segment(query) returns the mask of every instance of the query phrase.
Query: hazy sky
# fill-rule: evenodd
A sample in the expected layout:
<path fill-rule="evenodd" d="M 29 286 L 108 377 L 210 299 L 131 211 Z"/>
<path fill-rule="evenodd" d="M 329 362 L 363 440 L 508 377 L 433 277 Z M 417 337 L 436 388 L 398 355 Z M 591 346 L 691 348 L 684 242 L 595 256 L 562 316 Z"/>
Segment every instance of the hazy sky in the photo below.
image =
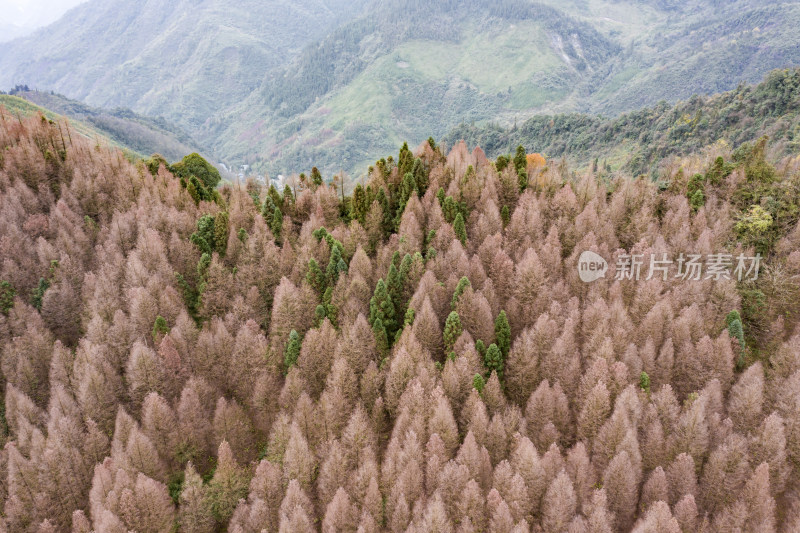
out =
<path fill-rule="evenodd" d="M 55 21 L 70 8 L 87 0 L 0 0 L 0 26 L 12 25 L 33 28 L 43 26 Z"/>

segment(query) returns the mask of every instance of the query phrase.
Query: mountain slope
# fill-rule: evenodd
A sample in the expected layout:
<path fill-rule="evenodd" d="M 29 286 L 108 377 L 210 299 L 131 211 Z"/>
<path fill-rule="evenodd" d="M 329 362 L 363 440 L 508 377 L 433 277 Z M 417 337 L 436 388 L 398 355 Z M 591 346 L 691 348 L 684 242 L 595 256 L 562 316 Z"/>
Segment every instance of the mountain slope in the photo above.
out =
<path fill-rule="evenodd" d="M 766 134 L 772 139 L 772 150 L 777 157 L 797 152 L 800 147 L 800 69 L 772 71 L 762 83 L 755 86 L 741 85 L 736 90 L 709 97 L 697 96 L 672 106 L 664 103 L 609 119 L 581 114 L 542 115 L 533 117 L 516 127 L 507 128 L 496 124 L 482 125 L 462 124 L 445 136 L 444 142 L 451 146 L 463 139 L 471 146 L 481 146 L 490 157 L 512 152 L 519 144 L 531 151 L 541 152 L 551 159 L 563 157 L 580 166 L 587 166 L 596 158 L 615 169 L 622 168 L 635 174 L 655 172 L 658 163 L 667 156 L 691 154 L 719 141 L 725 141 L 730 147 L 755 140 Z"/>
<path fill-rule="evenodd" d="M 92 0 L 68 12 L 61 20 L 27 37 L 0 46 L 0 86 L 9 87 L 20 82 L 42 89 L 51 89 L 93 105 L 108 108 L 124 106 L 145 114 L 165 116 L 185 126 L 197 127 L 213 112 L 243 97 L 258 86 L 265 72 L 281 64 L 305 43 L 324 35 L 327 29 L 360 8 L 362 0 L 284 0 L 256 1 L 209 0 L 205 1 L 179 0 L 132 2 L 124 0 Z"/>
<path fill-rule="evenodd" d="M 652 105 L 661 100 L 672 102 L 698 94 L 712 94 L 733 89 L 739 82 L 758 83 L 770 69 L 787 68 L 800 64 L 800 3 L 744 0 L 731 2 L 688 2 L 666 12 L 666 18 L 654 28 L 637 38 L 630 56 L 621 61 L 615 61 L 608 76 L 579 108 L 606 113 L 618 113 Z"/>
<path fill-rule="evenodd" d="M 170 161 L 175 161 L 192 152 L 202 151 L 194 140 L 174 126 L 162 120 L 144 117 L 125 109 L 118 109 L 110 111 L 94 108 L 58 95 L 34 91 L 24 91 L 11 95 L 0 94 L 0 105 L 13 115 L 22 117 L 41 114 L 50 120 L 61 122 L 68 118 L 71 127 L 79 134 L 92 139 L 100 139 L 106 144 L 119 147 L 138 157 L 145 157 L 155 153 L 160 153 Z"/>
<path fill-rule="evenodd" d="M 553 0 L 445 1 L 433 3 L 417 0 L 271 0 L 267 2 L 222 0 L 146 2 L 140 5 L 121 0 L 92 0 L 67 14 L 60 22 L 32 36 L 0 46 L 0 84 L 24 83 L 59 92 L 101 108 L 128 107 L 141 114 L 165 116 L 212 149 L 214 158 L 233 168 L 245 163 L 259 173 L 286 174 L 319 166 L 327 176 L 342 169 L 359 175 L 382 154 L 406 141 L 414 146 L 431 135 L 438 138 L 463 122 L 515 124 L 539 114 L 582 112 L 614 116 L 666 100 L 671 104 L 695 94 L 711 94 L 735 88 L 741 82 L 758 83 L 769 70 L 800 65 L 800 3 L 762 0 Z"/>
<path fill-rule="evenodd" d="M 280 75 L 270 79 L 239 106 L 209 122 L 202 136 L 223 158 L 244 158 L 247 163 L 272 172 L 308 170 L 314 164 L 331 172 L 340 164 L 347 170 L 362 169 L 378 155 L 407 139 L 416 142 L 432 134 L 439 137 L 464 118 L 483 119 L 565 98 L 571 89 L 619 52 L 619 46 L 592 28 L 549 6 L 512 1 L 494 2 L 483 0 L 462 6 L 455 2 L 445 2 L 430 6 L 420 1 L 389 2 L 380 10 L 340 28 L 318 44 L 312 45 Z"/>
<path fill-rule="evenodd" d="M 307 50 L 280 75 L 270 78 L 242 104 L 208 122 L 200 136 L 223 158 L 274 173 L 300 172 L 315 165 L 332 174 L 341 168 L 358 174 L 384 152 L 406 141 L 414 146 L 432 134 L 437 138 L 460 122 L 493 121 L 508 125 L 538 114 L 580 111 L 615 115 L 664 101 L 675 102 L 695 94 L 711 94 L 735 88 L 740 81 L 759 82 L 769 70 L 800 64 L 800 4 L 744 0 L 724 3 L 696 0 L 688 2 L 580 0 L 539 4 L 515 0 L 499 2 L 473 2 L 467 7 L 447 3 L 431 8 L 414 1 L 384 2 L 384 9 L 339 29 Z"/>
<path fill-rule="evenodd" d="M 91 125 L 118 143 L 142 154 L 149 155 L 159 153 L 174 162 L 189 153 L 203 151 L 195 140 L 178 127 L 161 118 L 153 118 L 140 115 L 128 109 L 118 108 L 111 110 L 95 108 L 57 94 L 38 91 L 17 92 L 16 95 L 47 109 L 65 116 Z"/>
<path fill-rule="evenodd" d="M 67 117 L 37 105 L 25 99 L 15 95 L 0 94 L 0 121 L 16 120 L 21 122 L 24 118 L 40 115 L 45 119 L 56 123 L 63 123 Z M 93 126 L 84 122 L 69 120 L 71 134 L 76 134 L 95 141 L 97 145 L 105 145 L 122 149 L 128 155 L 135 158 L 144 156 L 144 154 L 131 149 L 110 138 L 104 132 Z"/>

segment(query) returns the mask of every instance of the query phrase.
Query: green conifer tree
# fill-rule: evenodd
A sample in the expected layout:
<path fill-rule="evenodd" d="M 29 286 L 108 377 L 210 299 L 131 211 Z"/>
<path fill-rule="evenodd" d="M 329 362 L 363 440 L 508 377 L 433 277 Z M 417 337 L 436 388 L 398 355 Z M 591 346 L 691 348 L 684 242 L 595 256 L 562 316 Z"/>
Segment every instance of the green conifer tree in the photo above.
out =
<path fill-rule="evenodd" d="M 339 275 L 341 271 L 340 268 L 340 262 L 344 265 L 345 272 L 347 268 L 342 258 L 341 253 L 341 248 L 338 246 L 334 246 L 331 250 L 330 259 L 326 269 L 325 276 L 328 286 L 334 286 L 338 280 Z"/>
<path fill-rule="evenodd" d="M 285 208 L 290 204 L 294 203 L 294 197 L 293 192 L 290 186 L 286 184 L 283 190 L 282 204 Z"/>
<path fill-rule="evenodd" d="M 267 196 L 271 199 L 274 206 L 279 207 L 283 205 L 283 199 L 274 184 L 270 184 Z"/>
<path fill-rule="evenodd" d="M 445 220 L 449 223 L 454 223 L 456 217 L 459 213 L 459 209 L 457 204 L 451 196 L 445 197 L 442 209 Z"/>
<path fill-rule="evenodd" d="M 498 377 L 502 381 L 503 377 L 504 359 L 499 347 L 493 343 L 486 349 L 486 353 L 484 357 L 484 363 L 490 373 L 493 371 L 497 373 Z"/>
<path fill-rule="evenodd" d="M 202 253 L 210 254 L 217 249 L 215 241 L 216 233 L 216 228 L 215 217 L 208 215 L 204 215 L 197 221 L 197 229 L 190 237 L 190 241 L 198 247 Z"/>
<path fill-rule="evenodd" d="M 486 347 L 484 342 L 480 339 L 479 339 L 475 341 L 476 352 L 477 351 L 481 357 L 484 357 L 486 352 Z"/>
<path fill-rule="evenodd" d="M 445 328 L 443 333 L 444 347 L 445 353 L 449 353 L 453 348 L 457 339 L 459 338 L 463 331 L 463 328 L 458 314 L 454 311 L 448 315 L 445 324 Z"/>
<path fill-rule="evenodd" d="M 229 225 L 229 216 L 228 212 L 220 212 L 214 219 L 214 243 L 215 249 L 221 256 L 225 255 L 227 249 Z"/>
<path fill-rule="evenodd" d="M 400 263 L 399 271 L 401 279 L 404 285 L 408 281 L 408 276 L 413 266 L 414 258 L 407 252 Z"/>
<path fill-rule="evenodd" d="M 328 286 L 323 295 L 323 304 L 325 311 L 325 315 L 331 322 L 336 327 L 338 323 L 338 310 L 337 306 L 333 305 L 332 300 L 332 295 L 333 287 Z"/>
<path fill-rule="evenodd" d="M 370 301 L 370 314 L 369 321 L 373 326 L 377 320 L 381 320 L 381 327 L 385 329 L 388 339 L 394 331 L 395 315 L 395 309 L 386 284 L 383 279 L 379 279 L 375 289 L 374 294 Z"/>
<path fill-rule="evenodd" d="M 152 332 L 152 336 L 154 340 L 155 340 L 169 332 L 169 329 L 166 320 L 160 315 L 158 315 L 155 320 Z"/>
<path fill-rule="evenodd" d="M 505 312 L 503 309 L 499 314 L 495 322 L 495 336 L 496 342 L 504 358 L 507 357 L 510 349 L 511 337 L 511 329 Z"/>
<path fill-rule="evenodd" d="M 323 180 L 322 176 L 320 172 L 316 166 L 314 166 L 311 171 L 311 181 L 315 188 L 320 186 L 323 184 Z"/>
<path fill-rule="evenodd" d="M 642 371 L 640 375 L 639 384 L 640 388 L 648 394 L 650 393 L 650 389 L 651 385 L 650 378 L 647 372 Z"/>
<path fill-rule="evenodd" d="M 407 143 L 404 143 L 399 153 L 398 162 L 398 168 L 400 175 L 404 175 L 412 172 L 414 163 L 414 158 L 413 154 L 409 148 Z"/>
<path fill-rule="evenodd" d="M 505 155 L 501 155 L 497 157 L 495 165 L 497 172 L 500 173 L 507 168 L 509 162 L 509 157 Z"/>
<path fill-rule="evenodd" d="M 280 208 L 276 207 L 274 211 L 270 227 L 276 242 L 281 243 L 281 238 L 283 223 L 283 214 Z"/>
<path fill-rule="evenodd" d="M 483 376 L 479 374 L 475 374 L 472 384 L 474 388 L 478 391 L 479 394 L 482 394 L 486 383 Z"/>
<path fill-rule="evenodd" d="M 436 195 L 436 197 L 440 206 L 440 207 L 444 208 L 444 204 L 446 196 L 446 194 L 443 187 L 441 187 L 437 190 Z"/>
<path fill-rule="evenodd" d="M 528 184 L 527 165 L 527 155 L 524 147 L 521 145 L 517 147 L 514 159 L 514 165 L 517 172 L 520 191 L 526 190 Z"/>
<path fill-rule="evenodd" d="M 352 199 L 350 203 L 350 218 L 353 220 L 357 220 L 363 225 L 365 222 L 365 216 L 369 209 L 367 195 L 365 190 L 361 184 L 357 184 L 353 192 Z"/>
<path fill-rule="evenodd" d="M 326 285 L 326 277 L 320 268 L 317 262 L 313 257 L 309 261 L 308 269 L 306 279 L 311 287 L 320 295 L 324 292 Z"/>
<path fill-rule="evenodd" d="M 327 312 L 326 307 L 322 304 L 318 304 L 315 309 L 315 318 L 314 323 L 315 327 L 319 327 L 327 316 Z"/>
<path fill-rule="evenodd" d="M 16 292 L 11 283 L 3 279 L 0 283 L 0 312 L 7 316 L 14 305 L 14 300 Z"/>
<path fill-rule="evenodd" d="M 403 310 L 403 291 L 404 281 L 401 276 L 400 272 L 393 262 L 390 266 L 386 282 L 388 291 L 394 305 L 395 314 L 393 316 L 398 317 L 402 316 Z"/>
<path fill-rule="evenodd" d="M 290 333 L 289 338 L 284 355 L 284 372 L 288 373 L 289 369 L 297 363 L 301 347 L 301 340 L 297 331 L 293 329 Z"/>
<path fill-rule="evenodd" d="M 461 296 L 468 287 L 471 287 L 471 284 L 468 278 L 465 276 L 459 280 L 453 295 L 451 299 L 451 310 L 455 311 Z"/>
<path fill-rule="evenodd" d="M 427 190 L 429 182 L 428 172 L 421 159 L 417 158 L 414 163 L 412 174 L 413 174 L 416 188 L 419 195 L 423 197 Z"/>
<path fill-rule="evenodd" d="M 50 281 L 44 278 L 40 278 L 37 287 L 33 289 L 31 299 L 31 305 L 38 310 L 41 311 L 43 299 L 44 295 L 46 291 L 50 286 Z"/>
<path fill-rule="evenodd" d="M 738 349 L 736 355 L 736 366 L 740 369 L 744 367 L 745 361 L 744 357 L 745 353 L 745 343 L 743 325 L 740 313 L 736 310 L 732 310 L 726 317 L 726 323 L 730 337 L 736 339 L 738 344 Z"/>
<path fill-rule="evenodd" d="M 274 215 L 274 212 L 277 207 L 274 202 L 272 198 L 268 195 L 265 199 L 262 207 L 261 213 L 267 223 L 271 222 Z"/>
<path fill-rule="evenodd" d="M 467 234 L 464 219 L 460 211 L 455 217 L 453 224 L 453 228 L 455 233 L 457 237 L 464 246 L 467 240 Z"/>

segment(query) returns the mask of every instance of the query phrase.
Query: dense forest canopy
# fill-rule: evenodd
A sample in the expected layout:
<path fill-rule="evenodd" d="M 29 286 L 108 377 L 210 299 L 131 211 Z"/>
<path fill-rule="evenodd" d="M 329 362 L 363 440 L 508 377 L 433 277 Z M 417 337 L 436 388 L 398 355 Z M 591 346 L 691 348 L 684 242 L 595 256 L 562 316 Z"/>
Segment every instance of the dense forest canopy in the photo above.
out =
<path fill-rule="evenodd" d="M 699 143 L 662 164 L 654 181 L 596 170 L 571 171 L 567 160 L 548 159 L 520 145 L 494 159 L 459 142 L 448 152 L 431 140 L 374 163 L 367 179 L 348 194 L 340 177 L 326 183 L 317 167 L 280 190 L 256 182 L 219 184 L 219 174 L 195 153 L 173 165 L 158 156 L 137 161 L 71 133 L 69 125 L 39 116 L 24 119 L 0 109 L 0 366 L 3 397 L 0 430 L 0 530 L 14 532 L 417 531 L 568 532 L 795 531 L 800 528 L 800 184 L 800 155 L 781 156 L 766 137 L 735 146 Z M 677 257 L 686 254 L 762 257 L 759 277 L 614 279 L 613 267 L 629 255 Z M 576 262 L 585 250 L 609 261 L 610 274 L 589 284 L 580 280 Z"/>

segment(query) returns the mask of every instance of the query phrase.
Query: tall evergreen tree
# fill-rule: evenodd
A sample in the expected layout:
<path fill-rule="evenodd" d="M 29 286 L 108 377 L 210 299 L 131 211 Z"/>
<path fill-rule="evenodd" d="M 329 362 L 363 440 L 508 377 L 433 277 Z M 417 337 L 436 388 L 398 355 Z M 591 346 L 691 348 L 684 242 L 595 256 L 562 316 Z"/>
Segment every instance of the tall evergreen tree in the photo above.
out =
<path fill-rule="evenodd" d="M 277 242 L 281 242 L 281 238 L 283 223 L 283 214 L 280 208 L 276 207 L 274 211 L 271 223 L 270 228 Z"/>
<path fill-rule="evenodd" d="M 379 187 L 375 198 L 378 202 L 382 210 L 383 218 L 381 226 L 384 236 L 392 231 L 393 227 L 393 221 L 394 221 L 392 212 L 390 208 L 389 200 L 383 187 Z"/>
<path fill-rule="evenodd" d="M 467 288 L 471 288 L 471 284 L 469 280 L 465 275 L 459 281 L 457 285 L 451 300 L 451 310 L 455 312 L 460 298 L 464 292 Z"/>
<path fill-rule="evenodd" d="M 216 230 L 215 217 L 208 215 L 203 215 L 197 222 L 197 229 L 190 237 L 190 241 L 198 247 L 202 253 L 212 254 L 216 249 L 216 244 L 215 240 L 216 236 Z"/>
<path fill-rule="evenodd" d="M 292 329 L 289 335 L 289 339 L 284 354 L 284 372 L 288 372 L 290 368 L 296 365 L 301 349 L 301 342 L 299 334 L 296 330 Z"/>
<path fill-rule="evenodd" d="M 229 217 L 228 212 L 220 212 L 214 219 L 214 243 L 215 249 L 222 257 L 226 253 L 228 241 L 229 221 Z"/>
<path fill-rule="evenodd" d="M 271 223 L 274 215 L 275 210 L 277 207 L 273 199 L 270 195 L 267 195 L 262 205 L 261 213 L 267 223 Z"/>
<path fill-rule="evenodd" d="M 326 268 L 325 276 L 327 285 L 331 287 L 335 285 L 338 280 L 340 272 L 347 271 L 347 266 L 342 257 L 341 252 L 341 248 L 338 246 L 334 246 L 331 250 L 329 262 Z"/>
<path fill-rule="evenodd" d="M 502 356 L 505 358 L 507 357 L 510 349 L 511 339 L 511 332 L 509 323 L 505 312 L 503 309 L 499 314 L 495 322 L 495 335 L 496 343 L 501 352 Z"/>
<path fill-rule="evenodd" d="M 295 199 L 292 189 L 289 184 L 285 184 L 282 196 L 282 204 L 285 209 L 289 204 L 293 204 Z"/>
<path fill-rule="evenodd" d="M 445 353 L 449 354 L 452 350 L 458 337 L 462 334 L 463 330 L 459 315 L 454 311 L 448 315 L 445 324 L 445 328 L 443 333 L 443 337 Z"/>
<path fill-rule="evenodd" d="M 467 238 L 467 234 L 464 219 L 460 211 L 455 217 L 453 224 L 453 228 L 457 238 L 459 239 L 462 244 L 466 244 Z"/>
<path fill-rule="evenodd" d="M 421 159 L 417 158 L 414 163 L 412 171 L 417 191 L 420 196 L 424 196 L 427 190 L 429 182 L 429 177 L 425 166 Z"/>
<path fill-rule="evenodd" d="M 320 268 L 317 262 L 314 258 L 310 258 L 308 266 L 308 270 L 306 275 L 306 279 L 311 287 L 320 295 L 324 292 L 326 285 L 326 277 Z"/>
<path fill-rule="evenodd" d="M 390 265 L 386 282 L 388 292 L 394 305 L 394 317 L 400 317 L 404 314 L 403 305 L 403 289 L 404 281 L 401 276 L 400 272 L 393 261 Z"/>
<path fill-rule="evenodd" d="M 353 220 L 357 220 L 364 226 L 366 214 L 369 210 L 369 205 L 367 193 L 361 184 L 357 184 L 354 190 L 350 204 L 350 218 Z"/>
<path fill-rule="evenodd" d="M 374 326 L 376 320 L 380 320 L 387 333 L 387 338 L 391 338 L 394 332 L 395 320 L 395 310 L 394 305 L 386 284 L 381 277 L 377 283 L 373 296 L 370 301 L 370 312 L 369 321 Z"/>
<path fill-rule="evenodd" d="M 514 165 L 517 172 L 520 192 L 526 189 L 528 184 L 527 165 L 527 155 L 525 149 L 522 145 L 518 145 L 514 159 Z"/>
<path fill-rule="evenodd" d="M 381 319 L 377 318 L 373 323 L 372 328 L 373 334 L 375 338 L 376 346 L 380 354 L 384 355 L 388 352 L 389 344 L 389 337 L 386 329 Z"/>
<path fill-rule="evenodd" d="M 316 166 L 314 166 L 311 171 L 311 182 L 315 188 L 320 186 L 323 184 L 323 180 L 322 176 L 320 172 Z"/>
<path fill-rule="evenodd" d="M 499 379 L 502 380 L 504 367 L 504 358 L 499 347 L 492 342 L 486 350 L 484 358 L 484 363 L 489 372 L 496 372 Z"/>
<path fill-rule="evenodd" d="M 14 307 L 14 298 L 16 294 L 16 291 L 8 281 L 2 280 L 0 283 L 0 310 L 4 315 L 8 315 L 10 310 Z"/>
<path fill-rule="evenodd" d="M 398 162 L 398 169 L 401 176 L 405 176 L 407 173 L 411 173 L 413 169 L 414 162 L 414 158 L 413 154 L 409 148 L 407 143 L 404 143 L 399 153 Z"/>

